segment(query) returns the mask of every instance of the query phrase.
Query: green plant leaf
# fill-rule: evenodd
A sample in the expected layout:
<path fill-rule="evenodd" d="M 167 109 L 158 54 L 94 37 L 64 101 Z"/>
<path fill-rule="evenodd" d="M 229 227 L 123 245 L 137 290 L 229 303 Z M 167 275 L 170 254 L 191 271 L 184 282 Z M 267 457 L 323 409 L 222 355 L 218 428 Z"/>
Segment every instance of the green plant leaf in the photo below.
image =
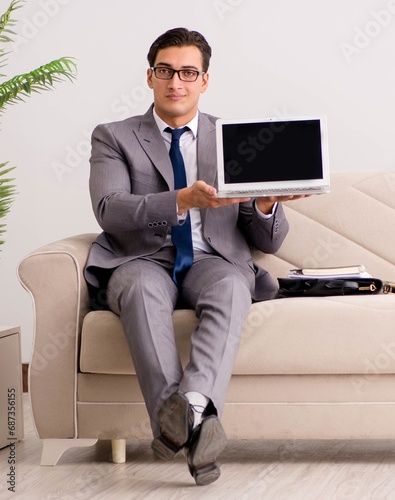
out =
<path fill-rule="evenodd" d="M 14 26 L 16 22 L 15 20 L 11 18 L 12 13 L 16 10 L 22 7 L 24 0 L 12 0 L 8 8 L 5 13 L 0 16 L 0 34 L 1 36 L 4 32 L 9 33 L 13 33 L 7 27 Z"/>
<path fill-rule="evenodd" d="M 19 101 L 23 101 L 23 98 L 30 95 L 34 92 L 39 92 L 53 88 L 54 84 L 67 79 L 71 81 L 76 77 L 76 64 L 72 58 L 67 57 L 63 57 L 42 66 L 28 73 L 18 75 L 5 82 L 0 84 L 0 114 L 6 105 L 14 104 Z"/>
<path fill-rule="evenodd" d="M 20 8 L 24 2 L 24 0 L 12 0 L 8 8 L 5 13 L 0 16 L 0 43 L 9 43 L 14 40 L 8 35 L 14 35 L 15 33 L 9 28 L 15 25 L 16 21 L 11 18 L 12 13 L 16 10 Z M 1 63 L 0 67 L 4 67 L 6 64 L 6 60 L 8 53 L 2 48 L 0 48 L 0 61 Z M 6 75 L 0 74 L 3 78 Z"/>

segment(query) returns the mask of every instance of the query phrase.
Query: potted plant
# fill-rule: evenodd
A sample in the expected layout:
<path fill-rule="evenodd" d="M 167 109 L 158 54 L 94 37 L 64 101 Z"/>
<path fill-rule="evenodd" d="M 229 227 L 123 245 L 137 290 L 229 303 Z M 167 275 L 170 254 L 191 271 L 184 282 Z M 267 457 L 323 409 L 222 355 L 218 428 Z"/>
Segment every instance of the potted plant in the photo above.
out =
<path fill-rule="evenodd" d="M 0 81 L 0 115 L 4 112 L 4 108 L 8 105 L 23 102 L 24 98 L 35 92 L 52 89 L 56 83 L 63 81 L 67 79 L 72 81 L 76 75 L 76 65 L 72 58 L 68 57 L 62 57 L 31 71 L 13 77 L 4 81 Z M 13 12 L 21 7 L 25 0 L 12 0 L 4 14 L 0 16 L 0 68 L 6 66 L 8 52 L 6 52 L 5 46 L 13 41 L 11 37 L 15 34 L 11 29 L 17 22 L 11 17 Z M 5 217 L 9 210 L 15 194 L 15 186 L 12 179 L 7 176 L 15 167 L 8 167 L 8 161 L 0 163 L 0 221 Z M 3 236 L 5 229 L 5 224 L 0 224 L 0 245 L 4 244 Z M 0 73 L 0 79 L 6 78 L 6 75 Z"/>

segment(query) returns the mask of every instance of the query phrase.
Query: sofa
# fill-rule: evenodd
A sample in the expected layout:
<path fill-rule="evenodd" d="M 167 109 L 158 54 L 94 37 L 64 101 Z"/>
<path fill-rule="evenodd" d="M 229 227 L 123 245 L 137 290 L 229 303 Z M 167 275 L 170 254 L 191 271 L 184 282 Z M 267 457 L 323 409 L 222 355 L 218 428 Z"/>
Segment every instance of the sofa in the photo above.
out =
<path fill-rule="evenodd" d="M 367 296 L 349 296 L 280 298 L 252 304 L 243 329 L 240 347 L 234 367 L 222 420 L 228 439 L 395 439 L 395 294 L 376 294 Z M 69 447 L 93 445 L 97 440 L 112 440 L 113 462 L 124 462 L 126 440 L 152 439 L 148 418 L 119 317 L 109 311 L 93 309 L 83 275 L 84 266 L 95 234 L 79 234 L 47 245 L 29 254 L 18 266 L 18 276 L 24 288 L 31 294 L 34 310 L 34 340 L 29 373 L 29 389 L 34 423 L 43 447 L 41 464 L 53 466 Z M 376 171 L 332 172 L 330 193 L 284 203 L 291 230 L 276 255 L 265 255 L 252 248 L 254 260 L 269 271 L 274 278 L 286 277 L 290 268 L 335 266 L 362 264 L 373 277 L 395 282 L 395 172 Z M 184 365 L 188 359 L 190 335 L 197 323 L 193 310 L 176 310 L 173 316 L 177 343 Z"/>

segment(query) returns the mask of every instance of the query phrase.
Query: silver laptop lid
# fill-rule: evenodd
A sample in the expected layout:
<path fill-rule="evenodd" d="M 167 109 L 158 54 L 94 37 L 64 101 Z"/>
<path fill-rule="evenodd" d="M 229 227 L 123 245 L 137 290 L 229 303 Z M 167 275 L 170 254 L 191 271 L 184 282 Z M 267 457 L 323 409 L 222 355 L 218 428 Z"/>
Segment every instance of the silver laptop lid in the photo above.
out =
<path fill-rule="evenodd" d="M 236 196 L 244 193 L 251 196 L 278 194 L 292 194 L 329 192 L 330 181 L 327 125 L 326 116 L 309 116 L 305 117 L 277 117 L 251 120 L 243 119 L 238 120 L 218 119 L 216 125 L 218 181 L 218 196 Z"/>

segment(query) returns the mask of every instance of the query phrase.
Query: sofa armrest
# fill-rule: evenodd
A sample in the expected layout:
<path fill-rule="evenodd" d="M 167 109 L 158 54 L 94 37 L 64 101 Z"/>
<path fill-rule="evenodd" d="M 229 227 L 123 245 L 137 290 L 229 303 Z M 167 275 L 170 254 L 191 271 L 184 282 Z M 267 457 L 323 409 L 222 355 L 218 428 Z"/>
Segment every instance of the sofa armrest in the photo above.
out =
<path fill-rule="evenodd" d="M 29 374 L 29 387 L 35 424 L 38 434 L 42 438 L 73 438 L 78 437 L 76 422 L 76 374 L 78 370 L 78 360 L 79 340 L 82 321 L 89 309 L 89 297 L 88 288 L 83 275 L 83 271 L 88 254 L 96 234 L 84 234 L 64 239 L 47 245 L 36 250 L 23 259 L 18 267 L 18 276 L 22 285 L 30 294 L 33 300 L 34 318 L 34 335 L 33 350 Z"/>

